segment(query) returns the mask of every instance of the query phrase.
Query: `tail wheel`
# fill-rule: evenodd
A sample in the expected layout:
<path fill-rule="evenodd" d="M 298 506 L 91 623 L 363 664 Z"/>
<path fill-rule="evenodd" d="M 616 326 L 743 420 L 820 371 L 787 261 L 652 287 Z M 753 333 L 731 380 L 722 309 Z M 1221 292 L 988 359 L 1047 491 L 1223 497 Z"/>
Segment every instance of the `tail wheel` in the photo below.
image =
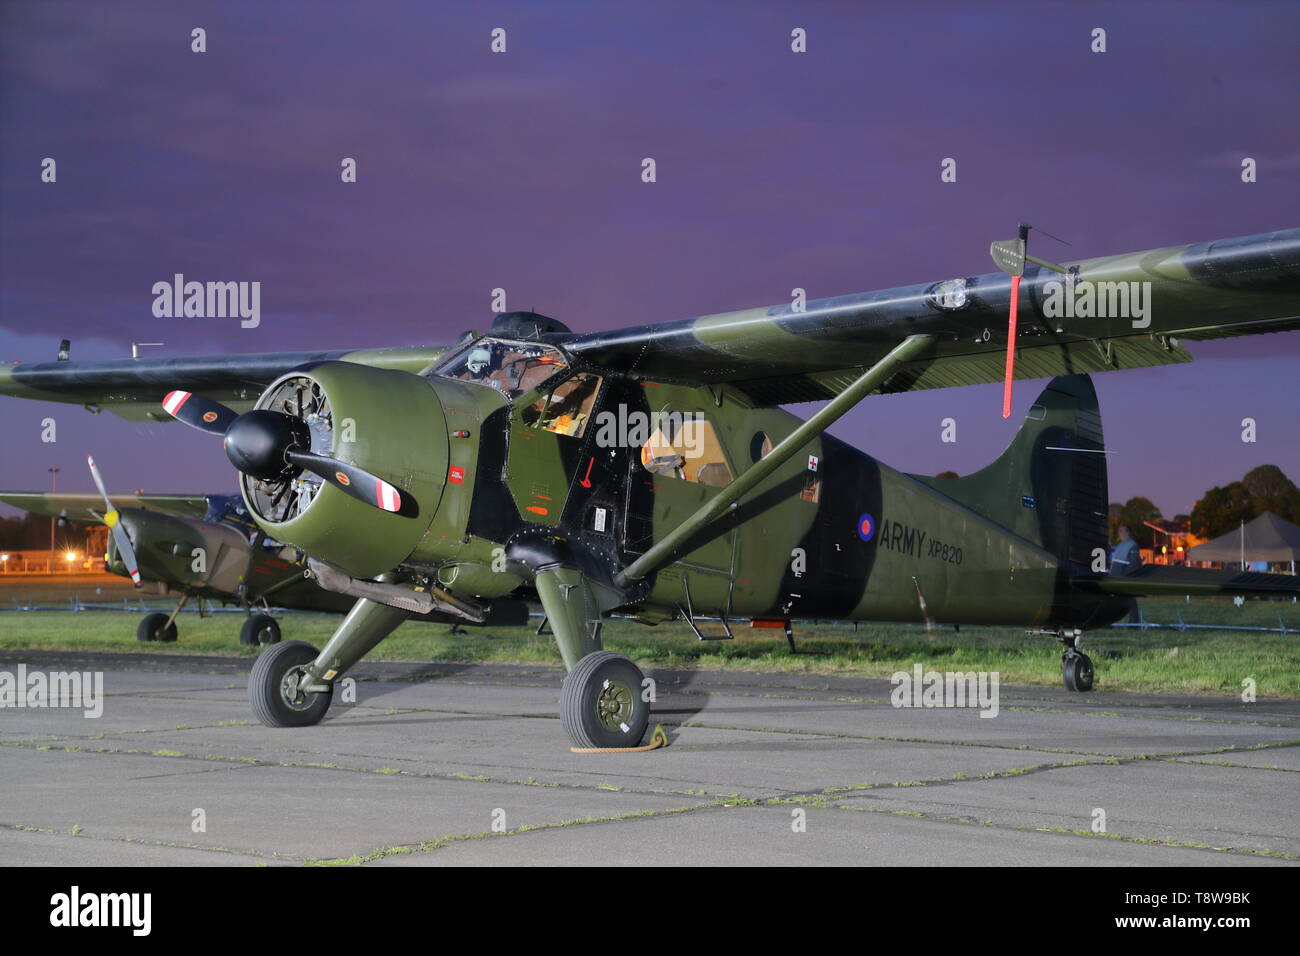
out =
<path fill-rule="evenodd" d="M 240 644 L 248 646 L 257 646 L 275 644 L 280 642 L 281 636 L 280 629 L 277 621 L 269 615 L 263 614 L 256 614 L 247 619 L 241 629 L 240 638 Z"/>
<path fill-rule="evenodd" d="M 618 748 L 639 746 L 649 721 L 649 704 L 642 697 L 642 672 L 626 657 L 606 651 L 597 651 L 583 657 L 565 678 L 561 695 L 561 716 L 562 724 L 573 745 L 580 748 Z"/>
<path fill-rule="evenodd" d="M 255 661 L 249 679 L 249 699 L 254 716 L 268 727 L 298 727 L 316 724 L 325 716 L 332 699 L 332 685 L 322 692 L 305 691 L 302 686 L 306 678 L 305 666 L 317 658 L 318 650 L 305 642 L 292 641 L 274 644 L 260 654 Z"/>
<path fill-rule="evenodd" d="M 171 624 L 167 623 L 170 615 L 166 613 L 156 612 L 142 618 L 137 628 L 137 640 L 141 642 L 175 642 L 177 638 L 177 630 L 174 620 Z"/>
<path fill-rule="evenodd" d="M 1086 692 L 1093 688 L 1094 674 L 1093 663 L 1087 655 L 1077 651 L 1066 654 L 1063 658 L 1062 666 L 1064 682 L 1067 689 L 1078 692 Z"/>

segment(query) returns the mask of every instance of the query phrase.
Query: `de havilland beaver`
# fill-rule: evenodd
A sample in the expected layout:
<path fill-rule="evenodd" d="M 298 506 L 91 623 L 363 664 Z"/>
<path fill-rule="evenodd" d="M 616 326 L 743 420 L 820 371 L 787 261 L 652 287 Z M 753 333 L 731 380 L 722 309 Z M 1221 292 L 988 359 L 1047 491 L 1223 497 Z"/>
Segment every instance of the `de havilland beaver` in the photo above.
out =
<path fill-rule="evenodd" d="M 575 747 L 616 748 L 640 744 L 650 707 L 641 672 L 629 659 L 601 649 L 601 621 L 614 612 L 652 624 L 680 616 L 695 628 L 702 617 L 783 625 L 796 618 L 1004 625 L 1053 635 L 1063 643 L 1064 682 L 1077 691 L 1092 686 L 1092 663 L 1075 645 L 1082 632 L 1120 619 L 1133 596 L 1220 592 L 1297 593 L 1294 576 L 1154 567 L 1123 577 L 1107 574 L 1107 478 L 1101 420 L 1089 373 L 1191 361 L 1180 342 L 1300 329 L 1300 228 L 1058 265 L 1026 255 L 1024 227 L 1018 239 L 991 247 L 999 273 L 583 335 L 535 312 L 499 314 L 485 336 L 468 336 L 454 347 L 23 364 L 0 370 L 0 394 L 86 404 L 138 420 L 176 419 L 223 438 L 250 516 L 268 537 L 305 551 L 314 584 L 356 601 L 323 650 L 289 641 L 262 650 L 250 677 L 251 708 L 269 726 L 303 726 L 321 721 L 341 676 L 412 613 L 435 611 L 468 622 L 484 621 L 495 601 L 540 601 L 566 666 L 560 717 Z M 842 414 L 872 394 L 1053 376 L 1007 450 L 986 469 L 958 479 L 902 474 L 824 432 Z M 828 403 L 805 422 L 777 406 L 819 399 Z"/>

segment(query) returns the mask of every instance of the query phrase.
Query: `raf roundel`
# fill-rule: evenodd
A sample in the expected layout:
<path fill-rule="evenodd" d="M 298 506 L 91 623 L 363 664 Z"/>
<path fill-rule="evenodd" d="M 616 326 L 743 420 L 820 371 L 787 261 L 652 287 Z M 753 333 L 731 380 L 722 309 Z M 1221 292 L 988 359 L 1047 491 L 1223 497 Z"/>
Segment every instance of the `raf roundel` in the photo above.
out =
<path fill-rule="evenodd" d="M 869 514 L 862 514 L 858 521 L 857 533 L 864 542 L 870 541 L 874 535 L 875 527 L 875 523 L 873 517 Z"/>
<path fill-rule="evenodd" d="M 202 417 L 203 421 L 210 423 L 216 420 L 218 416 L 216 412 L 212 411 L 209 411 L 204 413 Z"/>

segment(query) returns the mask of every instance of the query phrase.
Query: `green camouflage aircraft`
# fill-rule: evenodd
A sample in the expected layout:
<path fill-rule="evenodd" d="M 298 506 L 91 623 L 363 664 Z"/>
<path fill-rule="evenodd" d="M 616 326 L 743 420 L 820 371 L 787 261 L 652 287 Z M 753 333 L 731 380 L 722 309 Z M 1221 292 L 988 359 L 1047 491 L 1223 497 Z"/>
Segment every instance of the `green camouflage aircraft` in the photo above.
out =
<path fill-rule="evenodd" d="M 305 556 L 296 548 L 275 542 L 255 525 L 238 495 L 193 496 L 156 494 L 115 495 L 116 505 L 109 497 L 93 457 L 87 459 L 100 494 L 0 491 L 0 501 L 62 522 L 107 524 L 111 532 L 106 559 L 108 571 L 129 578 L 138 589 L 146 582 L 161 584 L 179 599 L 171 613 L 149 612 L 140 621 L 136 636 L 141 642 L 176 642 L 178 635 L 175 618 L 190 600 L 196 600 L 202 615 L 206 602 L 241 605 L 249 613 L 239 633 L 242 645 L 262 645 L 280 642 L 280 627 L 270 610 L 274 607 L 345 614 L 355 599 L 321 588 L 309 578 Z M 494 622 L 526 623 L 526 605 L 499 606 Z M 455 623 L 457 619 L 433 614 L 431 620 Z"/>
<path fill-rule="evenodd" d="M 705 638 L 702 619 L 717 619 L 725 637 L 737 621 L 788 628 L 791 618 L 1020 626 L 1061 640 L 1066 686 L 1087 691 L 1094 679 L 1090 660 L 1077 648 L 1081 632 L 1117 621 L 1134 595 L 1228 592 L 1297 593 L 1296 577 L 1156 567 L 1123 578 L 1107 574 L 1107 477 L 1100 415 L 1088 373 L 1191 361 L 1180 341 L 1300 329 L 1300 233 L 1298 229 L 1056 265 L 1027 255 L 1024 226 L 1018 239 L 992 245 L 1000 273 L 584 335 L 534 312 L 499 314 L 488 331 L 445 350 L 408 349 L 42 364 L 0 370 L 0 394 L 87 404 L 154 421 L 171 416 L 223 439 L 250 514 L 268 536 L 303 549 L 317 585 L 357 600 L 323 650 L 290 641 L 263 650 L 249 678 L 252 709 L 269 726 L 303 726 L 323 719 L 337 680 L 412 612 L 437 611 L 468 622 L 483 621 L 495 601 L 524 597 L 540 601 L 568 671 L 561 698 L 561 721 L 576 748 L 625 748 L 640 744 L 653 692 L 631 660 L 601 649 L 601 620 L 615 612 L 650 624 L 681 617 Z M 981 471 L 956 479 L 903 474 L 824 433 L 829 425 L 871 394 L 1053 376 L 1003 456 Z M 812 400 L 830 400 L 806 422 L 776 406 Z"/>

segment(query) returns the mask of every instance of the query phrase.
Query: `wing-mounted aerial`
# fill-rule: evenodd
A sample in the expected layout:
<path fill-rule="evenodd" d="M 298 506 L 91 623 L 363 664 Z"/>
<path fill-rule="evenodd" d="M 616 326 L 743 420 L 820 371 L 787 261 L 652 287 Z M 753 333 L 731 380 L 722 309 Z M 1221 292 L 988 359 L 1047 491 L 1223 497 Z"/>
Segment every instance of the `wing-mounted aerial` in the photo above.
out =
<path fill-rule="evenodd" d="M 107 409 L 130 421 L 172 421 L 160 405 L 168 394 L 177 391 L 196 393 L 239 412 L 248 410 L 268 385 L 293 368 L 328 361 L 344 361 L 377 368 L 419 372 L 436 360 L 445 349 L 438 347 L 267 353 L 166 358 L 162 357 L 82 362 L 61 361 L 0 366 L 0 394 L 39 400 L 82 404 L 95 411 Z"/>
<path fill-rule="evenodd" d="M 1019 279 L 1014 378 L 1023 379 L 1187 362 L 1192 356 L 1178 344 L 1178 338 L 1201 339 L 1300 329 L 1300 228 L 1245 237 L 1085 260 L 1060 267 L 1067 275 L 1030 261 L 1019 277 L 1000 272 L 807 302 L 799 306 L 789 304 L 573 337 L 564 345 L 592 366 L 651 380 L 689 384 L 731 383 L 762 405 L 828 399 L 910 334 L 932 336 L 928 352 L 902 366 L 875 390 L 884 393 L 1004 381 L 1008 346 L 1008 314 L 1013 281 Z"/>

